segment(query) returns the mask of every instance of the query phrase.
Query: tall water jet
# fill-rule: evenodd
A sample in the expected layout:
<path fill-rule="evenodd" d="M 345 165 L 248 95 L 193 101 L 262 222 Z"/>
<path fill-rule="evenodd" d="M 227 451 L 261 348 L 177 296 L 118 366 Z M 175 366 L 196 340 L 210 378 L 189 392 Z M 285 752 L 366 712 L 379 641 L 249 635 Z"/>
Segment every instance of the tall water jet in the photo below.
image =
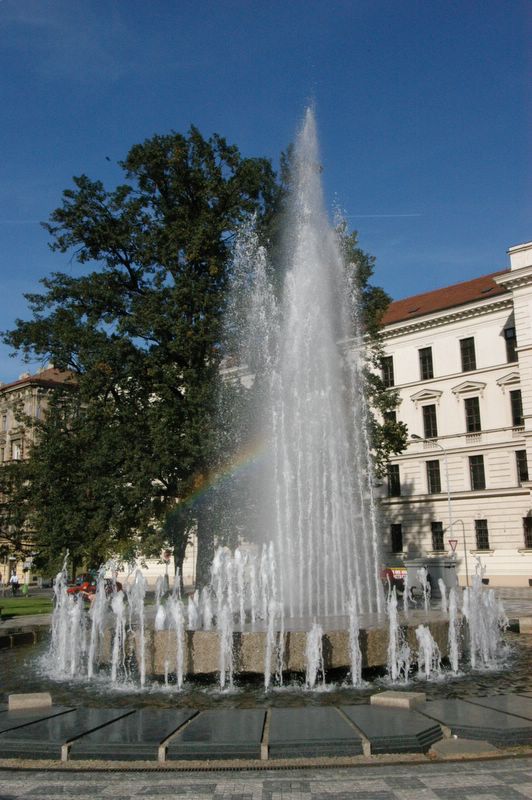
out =
<path fill-rule="evenodd" d="M 344 264 L 338 234 L 328 221 L 324 206 L 315 118 L 309 109 L 295 146 L 291 196 L 283 258 L 284 280 L 281 298 L 278 302 L 268 277 L 268 257 L 250 226 L 243 230 L 236 249 L 232 291 L 228 315 L 228 330 L 236 330 L 232 315 L 240 315 L 240 335 L 236 354 L 255 382 L 255 416 L 259 421 L 257 435 L 265 445 L 264 466 L 252 495 L 262 499 L 262 505 L 253 522 L 245 526 L 246 534 L 256 541 L 274 540 L 278 567 L 278 593 L 289 617 L 325 616 L 346 613 L 353 590 L 360 613 L 383 610 L 384 600 L 379 578 L 379 553 L 363 373 L 365 349 L 359 319 L 354 266 Z M 258 598 L 263 616 L 267 615 L 263 597 Z"/>

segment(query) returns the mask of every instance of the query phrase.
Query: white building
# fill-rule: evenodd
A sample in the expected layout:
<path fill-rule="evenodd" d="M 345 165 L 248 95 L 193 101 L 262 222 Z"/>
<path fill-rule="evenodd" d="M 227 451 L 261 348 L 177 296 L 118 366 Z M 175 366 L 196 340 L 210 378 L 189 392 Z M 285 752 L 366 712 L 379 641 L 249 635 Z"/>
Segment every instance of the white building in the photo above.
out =
<path fill-rule="evenodd" d="M 388 497 L 383 498 L 384 551 L 387 563 L 399 566 L 407 557 L 449 555 L 455 545 L 459 579 L 466 582 L 466 558 L 469 575 L 474 569 L 476 556 L 480 558 L 490 585 L 526 586 L 532 583 L 532 480 L 532 412 L 532 242 L 509 248 L 510 269 L 391 303 L 384 318 L 385 380 L 399 392 L 400 400 L 396 417 L 407 424 L 410 442 L 404 453 L 392 459 L 387 484 Z"/>

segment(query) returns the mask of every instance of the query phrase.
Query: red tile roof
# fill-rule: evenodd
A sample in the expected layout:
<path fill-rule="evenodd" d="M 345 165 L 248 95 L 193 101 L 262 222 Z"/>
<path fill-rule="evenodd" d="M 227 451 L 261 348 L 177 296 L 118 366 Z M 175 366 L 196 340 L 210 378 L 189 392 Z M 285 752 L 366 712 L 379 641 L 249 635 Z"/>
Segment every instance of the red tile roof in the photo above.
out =
<path fill-rule="evenodd" d="M 43 370 L 39 373 L 26 376 L 5 384 L 0 384 L 0 393 L 27 384 L 38 385 L 46 387 L 53 387 L 59 384 L 64 384 L 75 380 L 74 372 L 66 371 L 62 371 L 54 367 Z"/>
<path fill-rule="evenodd" d="M 502 270 L 481 277 L 392 302 L 386 311 L 382 319 L 382 324 L 387 325 L 408 320 L 469 303 L 488 299 L 495 296 L 508 293 L 507 289 L 497 284 L 492 278 L 503 274 L 509 270 Z"/>

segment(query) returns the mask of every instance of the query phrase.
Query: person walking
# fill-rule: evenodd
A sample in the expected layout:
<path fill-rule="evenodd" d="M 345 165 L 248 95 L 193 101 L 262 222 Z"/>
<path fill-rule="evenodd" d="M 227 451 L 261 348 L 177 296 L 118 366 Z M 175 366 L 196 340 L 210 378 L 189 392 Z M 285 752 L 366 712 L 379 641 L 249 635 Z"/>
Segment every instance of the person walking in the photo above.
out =
<path fill-rule="evenodd" d="M 16 572 L 11 575 L 10 582 L 13 597 L 14 596 L 16 596 L 18 592 L 19 586 L 19 580 L 17 575 Z"/>

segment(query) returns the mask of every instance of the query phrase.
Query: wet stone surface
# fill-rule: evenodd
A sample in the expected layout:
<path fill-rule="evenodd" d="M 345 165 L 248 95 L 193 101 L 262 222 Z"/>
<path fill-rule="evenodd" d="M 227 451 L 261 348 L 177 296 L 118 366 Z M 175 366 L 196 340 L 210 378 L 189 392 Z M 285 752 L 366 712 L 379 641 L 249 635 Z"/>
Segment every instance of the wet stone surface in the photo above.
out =
<path fill-rule="evenodd" d="M 169 740 L 167 747 L 167 759 L 248 758 L 260 758 L 260 749 L 266 712 L 261 709 L 220 709 L 222 710 L 206 711 L 193 718 L 189 724 Z"/>
<path fill-rule="evenodd" d="M 316 757 L 328 755 L 356 755 L 362 753 L 362 740 L 360 736 L 338 712 L 336 708 L 321 707 L 321 708 L 272 709 L 269 736 L 269 750 L 271 758 L 296 757 Z"/>
<path fill-rule="evenodd" d="M 188 721 L 197 713 L 193 710 L 149 709 L 141 709 L 108 725 L 82 737 L 72 745 L 70 757 L 74 759 L 78 758 L 133 759 L 157 759 L 159 745 Z"/>
<path fill-rule="evenodd" d="M 514 695 L 500 695 L 494 696 L 477 698 L 471 699 L 474 703 L 487 708 L 513 715 L 532 721 L 532 694 L 530 697 Z"/>
<path fill-rule="evenodd" d="M 356 705 L 358 706 L 342 706 L 341 710 L 349 717 L 370 741 L 372 754 L 379 753 L 410 752 L 426 752 L 432 744 L 442 738 L 442 732 L 439 724 L 414 711 L 371 706 Z"/>
<path fill-rule="evenodd" d="M 0 716 L 0 734 L 31 725 L 33 723 L 72 711 L 73 709 L 66 706 L 60 706 L 56 705 L 48 708 L 14 711 L 5 710 Z"/>
<path fill-rule="evenodd" d="M 42 716 L 40 720 L 19 728 L 5 732 L 0 735 L 0 751 L 6 755 L 29 756 L 35 758 L 49 758 L 60 759 L 62 745 L 69 741 L 90 731 L 95 728 L 106 724 L 123 716 L 128 711 L 124 709 L 76 709 L 60 715 L 46 718 Z"/>
<path fill-rule="evenodd" d="M 497 746 L 507 746 L 532 743 L 532 722 L 525 719 L 465 701 L 454 699 L 429 701 L 421 713 L 449 728 L 453 734 L 466 738 L 483 739 Z"/>

